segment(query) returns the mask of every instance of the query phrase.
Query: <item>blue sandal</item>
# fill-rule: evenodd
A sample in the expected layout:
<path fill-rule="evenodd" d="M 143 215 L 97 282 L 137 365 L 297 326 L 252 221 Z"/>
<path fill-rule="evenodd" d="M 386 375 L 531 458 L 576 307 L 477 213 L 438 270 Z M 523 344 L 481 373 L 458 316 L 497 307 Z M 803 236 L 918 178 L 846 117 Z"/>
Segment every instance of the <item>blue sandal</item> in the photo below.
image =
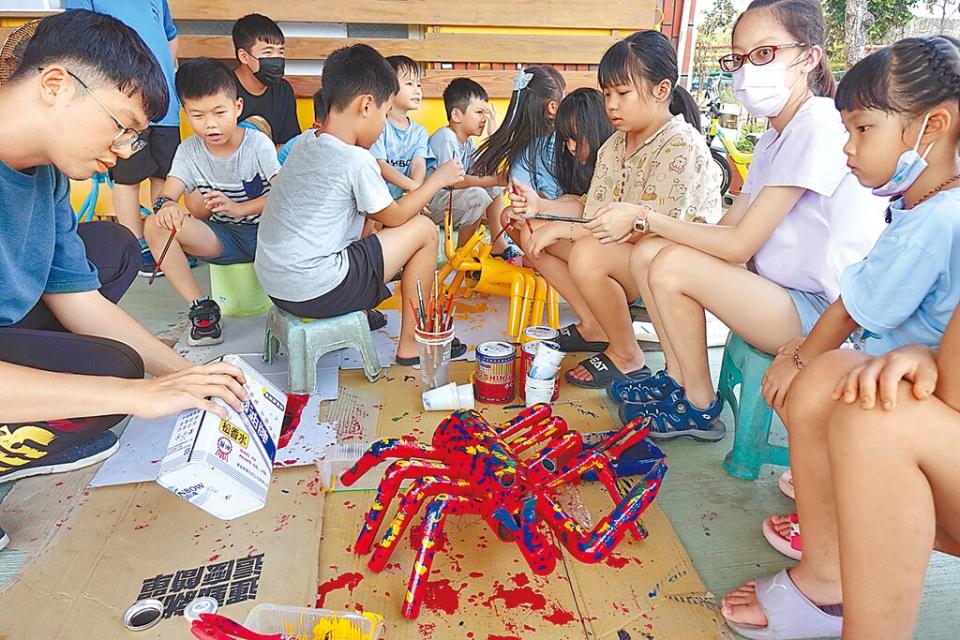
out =
<path fill-rule="evenodd" d="M 680 388 L 662 401 L 635 404 L 629 403 L 621 405 L 619 409 L 619 416 L 623 424 L 642 416 L 649 417 L 649 437 L 653 440 L 671 440 L 681 437 L 690 437 L 696 440 L 706 442 L 716 442 L 724 438 L 726 430 L 724 423 L 719 419 L 723 406 L 723 401 L 718 395 L 707 409 L 695 407 L 688 399 L 684 391 Z"/>

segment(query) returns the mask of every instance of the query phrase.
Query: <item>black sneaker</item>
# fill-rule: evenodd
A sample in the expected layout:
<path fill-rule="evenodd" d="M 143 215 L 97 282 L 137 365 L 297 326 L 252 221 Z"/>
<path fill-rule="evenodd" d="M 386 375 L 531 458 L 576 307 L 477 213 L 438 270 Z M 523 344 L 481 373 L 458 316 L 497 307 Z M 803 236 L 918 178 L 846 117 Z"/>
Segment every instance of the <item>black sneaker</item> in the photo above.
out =
<path fill-rule="evenodd" d="M 9 543 L 9 537 L 4 530 L 0 527 L 0 550 L 6 547 Z"/>
<path fill-rule="evenodd" d="M 188 344 L 192 346 L 202 346 L 218 344 L 223 342 L 220 309 L 216 302 L 206 299 L 191 306 L 189 313 L 189 318 L 192 323 L 188 337 Z"/>
<path fill-rule="evenodd" d="M 90 440 L 79 443 L 63 451 L 45 456 L 39 459 L 37 464 L 22 468 L 0 476 L 0 483 L 21 479 L 33 476 L 64 472 L 75 470 L 97 463 L 107 458 L 119 449 L 119 439 L 112 431 L 108 430 L 99 434 Z"/>

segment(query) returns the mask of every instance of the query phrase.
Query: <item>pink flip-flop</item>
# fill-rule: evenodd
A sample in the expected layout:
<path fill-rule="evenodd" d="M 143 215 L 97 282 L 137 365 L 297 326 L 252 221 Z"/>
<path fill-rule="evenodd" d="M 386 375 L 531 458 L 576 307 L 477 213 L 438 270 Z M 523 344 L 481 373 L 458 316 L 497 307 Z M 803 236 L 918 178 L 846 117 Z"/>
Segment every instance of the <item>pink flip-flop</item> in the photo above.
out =
<path fill-rule="evenodd" d="M 792 559 L 800 561 L 802 554 L 802 543 L 800 533 L 798 517 L 796 513 L 790 514 L 791 529 L 790 538 L 785 538 L 779 534 L 773 522 L 774 515 L 764 520 L 762 527 L 763 534 L 767 541 L 780 553 Z"/>
<path fill-rule="evenodd" d="M 789 469 L 781 475 L 778 481 L 778 485 L 781 491 L 789 498 L 795 500 L 795 489 L 792 476 L 792 471 Z"/>

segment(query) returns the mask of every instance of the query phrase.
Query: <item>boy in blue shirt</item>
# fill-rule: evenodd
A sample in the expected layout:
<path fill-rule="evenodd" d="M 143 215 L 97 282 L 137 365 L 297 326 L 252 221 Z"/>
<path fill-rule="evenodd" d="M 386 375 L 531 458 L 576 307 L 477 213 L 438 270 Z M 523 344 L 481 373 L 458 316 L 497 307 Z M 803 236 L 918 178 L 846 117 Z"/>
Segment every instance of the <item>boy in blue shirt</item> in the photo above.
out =
<path fill-rule="evenodd" d="M 0 482 L 83 467 L 103 459 L 118 449 L 118 440 L 109 429 L 131 413 L 145 417 L 158 417 L 197 407 L 225 416 L 226 411 L 206 398 L 217 395 L 240 411 L 242 373 L 224 363 L 195 368 L 115 305 L 139 269 L 139 251 L 134 236 L 118 224 L 96 223 L 78 225 L 69 201 L 69 179 L 84 180 L 144 148 L 139 134 L 168 110 L 168 95 L 164 76 L 155 58 L 133 30 L 112 17 L 77 9 L 43 19 L 26 47 L 18 70 L 0 89 L 0 138 L 4 141 L 0 166 L 0 285 L 5 293 L 0 302 L 0 447 Z M 0 548 L 8 539 L 0 529 Z M 156 377 L 144 381 L 144 370 Z"/>
<path fill-rule="evenodd" d="M 220 309 L 216 302 L 203 294 L 189 267 L 185 253 L 214 264 L 250 263 L 254 261 L 259 220 L 273 181 L 280 167 L 275 149 L 269 138 L 259 131 L 239 126 L 236 120 L 244 102 L 238 97 L 232 73 L 223 63 L 207 58 L 198 58 L 184 62 L 176 73 L 176 88 L 195 134 L 183 142 L 176 153 L 167 182 L 154 207 L 155 214 L 145 224 L 145 234 L 152 251 L 162 252 L 173 230 L 177 229 L 162 265 L 172 285 L 190 305 L 189 317 L 191 324 L 188 340 L 189 345 L 211 345 L 223 342 Z M 199 192 L 205 208 L 190 215 L 177 202 L 183 194 Z"/>
<path fill-rule="evenodd" d="M 143 139 L 149 143 L 143 150 L 127 159 L 120 158 L 109 171 L 114 184 L 112 197 L 118 221 L 132 232 L 139 239 L 143 260 L 140 275 L 148 276 L 153 272 L 154 258 L 143 238 L 144 224 L 139 196 L 140 184 L 149 178 L 151 203 L 162 189 L 180 140 L 180 107 L 174 88 L 174 79 L 178 34 L 171 15 L 167 0 L 149 0 L 145 2 L 132 2 L 128 0 L 66 0 L 65 9 L 84 9 L 111 16 L 131 27 L 144 41 L 159 63 L 164 75 L 170 100 L 166 112 L 145 131 Z"/>
<path fill-rule="evenodd" d="M 422 184 L 426 176 L 427 160 L 433 157 L 429 148 L 427 131 L 422 125 L 410 119 L 408 113 L 419 108 L 422 99 L 421 78 L 419 68 L 415 61 L 406 56 L 399 55 L 387 57 L 387 61 L 397 74 L 399 89 L 392 99 L 382 135 L 370 148 L 370 153 L 376 158 L 391 195 L 396 200 L 405 192 L 413 190 Z"/>
<path fill-rule="evenodd" d="M 449 125 L 438 129 L 428 140 L 434 159 L 428 162 L 428 170 L 451 159 L 458 159 L 463 166 L 466 174 L 461 182 L 453 186 L 452 198 L 449 190 L 441 191 L 429 204 L 430 217 L 437 224 L 443 224 L 446 208 L 452 208 L 453 224 L 459 229 L 458 245 L 464 244 L 475 232 L 485 211 L 488 219 L 500 215 L 503 205 L 501 197 L 503 181 L 498 175 L 482 176 L 470 175 L 477 148 L 471 137 L 481 135 L 495 124 L 487 93 L 481 85 L 468 78 L 454 78 L 444 90 L 443 99 Z"/>

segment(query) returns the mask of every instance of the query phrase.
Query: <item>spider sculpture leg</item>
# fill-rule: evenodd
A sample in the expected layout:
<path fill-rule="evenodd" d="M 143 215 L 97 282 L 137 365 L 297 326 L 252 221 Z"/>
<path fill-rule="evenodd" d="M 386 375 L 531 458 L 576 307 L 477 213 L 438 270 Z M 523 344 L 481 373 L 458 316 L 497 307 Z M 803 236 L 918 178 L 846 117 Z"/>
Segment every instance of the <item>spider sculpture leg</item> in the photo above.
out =
<path fill-rule="evenodd" d="M 426 500 L 439 494 L 446 493 L 457 495 L 469 496 L 471 492 L 471 483 L 461 480 L 453 480 L 443 477 L 427 477 L 418 478 L 403 492 L 403 496 L 395 516 L 387 528 L 381 541 L 374 549 L 367 566 L 376 573 L 383 569 L 409 525 L 410 521 Z"/>
<path fill-rule="evenodd" d="M 476 513 L 474 501 L 467 497 L 440 493 L 428 504 L 424 517 L 423 535 L 409 582 L 402 609 L 402 615 L 409 619 L 416 618 L 422 605 L 424 592 L 428 580 L 431 567 L 437 551 L 437 547 L 447 516 L 468 513 Z"/>
<path fill-rule="evenodd" d="M 537 404 L 532 407 L 522 410 L 519 414 L 509 421 L 495 428 L 496 431 L 501 438 L 507 439 L 525 429 L 528 429 L 541 422 L 551 417 L 551 408 L 549 404 Z"/>
<path fill-rule="evenodd" d="M 544 421 L 537 423 L 531 428 L 529 432 L 513 439 L 508 443 L 511 451 L 518 456 L 537 445 L 544 443 L 568 431 L 568 427 L 566 421 L 558 417 L 552 417 Z"/>
<path fill-rule="evenodd" d="M 350 486 L 371 469 L 387 459 L 392 458 L 421 458 L 431 460 L 442 460 L 441 454 L 432 447 L 421 443 L 411 436 L 404 436 L 400 439 L 382 439 L 372 444 L 366 453 L 349 469 L 342 474 L 341 479 L 344 485 Z"/>
<path fill-rule="evenodd" d="M 447 476 L 450 471 L 448 467 L 441 463 L 432 461 L 406 460 L 398 460 L 388 467 L 379 485 L 376 496 L 366 516 L 354 549 L 357 554 L 364 555 L 369 552 L 386 514 L 386 509 L 395 496 L 403 480 L 427 476 Z"/>
<path fill-rule="evenodd" d="M 656 467 L 650 476 L 639 482 L 627 493 L 610 514 L 601 519 L 592 530 L 587 531 L 563 511 L 561 507 L 548 495 L 539 495 L 538 510 L 541 516 L 557 534 L 565 548 L 576 558 L 584 562 L 599 562 L 609 556 L 629 528 L 652 502 L 658 493 L 667 466 L 661 464 Z M 593 467 L 593 461 L 588 458 L 582 461 L 577 470 L 581 476 Z"/>

